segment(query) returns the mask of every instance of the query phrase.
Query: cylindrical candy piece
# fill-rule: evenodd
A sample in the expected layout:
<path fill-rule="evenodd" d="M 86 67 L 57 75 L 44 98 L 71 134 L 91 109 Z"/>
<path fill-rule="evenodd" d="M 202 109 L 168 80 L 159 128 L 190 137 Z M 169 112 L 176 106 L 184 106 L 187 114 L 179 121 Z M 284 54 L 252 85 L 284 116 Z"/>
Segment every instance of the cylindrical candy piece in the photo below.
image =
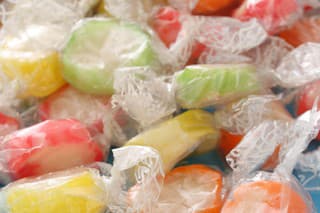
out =
<path fill-rule="evenodd" d="M 99 96 L 95 96 L 83 93 L 75 89 L 70 86 L 67 86 L 62 88 L 58 91 L 51 95 L 40 104 L 38 109 L 40 118 L 43 120 L 58 119 L 76 119 L 85 124 L 89 127 L 97 130 L 102 131 L 103 127 L 102 121 L 107 109 L 107 102 L 109 101 L 109 97 Z"/>
<path fill-rule="evenodd" d="M 164 122 L 138 135 L 127 142 L 125 146 L 135 145 L 148 146 L 153 148 L 160 152 L 163 163 L 164 172 L 167 172 L 174 167 L 177 162 L 181 160 L 193 151 L 197 146 L 203 142 L 210 141 L 215 145 L 220 135 L 214 127 L 213 122 L 213 117 L 211 114 L 201 110 L 191 110 Z"/>
<path fill-rule="evenodd" d="M 1 194 L 2 206 L 5 202 L 5 212 L 12 213 L 34 213 L 38 212 L 55 213 L 59 212 L 60 213 L 81 212 L 86 213 L 101 213 L 105 211 L 107 207 L 107 198 L 108 194 L 103 181 L 97 170 L 93 169 L 79 169 L 81 168 L 68 171 L 53 173 L 52 174 L 31 179 L 25 179 L 8 185 L 1 191 L 2 195 Z"/>
<path fill-rule="evenodd" d="M 95 142 L 92 139 L 89 132 L 85 126 L 76 120 L 69 120 L 49 120 L 13 133 L 5 137 L 1 142 L 0 151 L 2 172 L 6 174 L 10 174 L 12 180 L 30 176 L 41 175 L 47 173 L 74 167 L 95 162 L 96 161 L 102 161 L 104 158 L 104 153 L 101 147 Z"/>
<path fill-rule="evenodd" d="M 175 76 L 176 98 L 178 103 L 185 108 L 195 108 L 204 107 L 217 104 L 220 104 L 226 101 L 230 101 L 259 91 L 261 87 L 257 78 L 254 66 L 247 64 L 231 64 L 227 65 L 197 65 L 189 66 Z"/>
<path fill-rule="evenodd" d="M 3 71 L 6 75 L 12 79 L 18 79 L 22 86 L 22 88 L 20 96 L 25 97 L 33 96 L 38 97 L 44 97 L 52 93 L 62 86 L 65 82 L 60 72 L 60 66 L 59 57 L 57 52 L 34 52 L 19 50 L 19 48 L 14 46 L 18 43 L 17 39 L 9 39 L 0 45 L 0 62 Z"/>
<path fill-rule="evenodd" d="M 78 23 L 67 43 L 62 53 L 63 70 L 62 72 L 65 79 L 73 86 L 83 92 L 100 95 L 109 95 L 113 94 L 113 74 L 117 68 L 140 66 L 148 66 L 153 64 L 155 57 L 154 51 L 151 46 L 151 39 L 150 35 L 141 29 L 138 25 L 121 21 L 114 19 L 88 19 Z"/>

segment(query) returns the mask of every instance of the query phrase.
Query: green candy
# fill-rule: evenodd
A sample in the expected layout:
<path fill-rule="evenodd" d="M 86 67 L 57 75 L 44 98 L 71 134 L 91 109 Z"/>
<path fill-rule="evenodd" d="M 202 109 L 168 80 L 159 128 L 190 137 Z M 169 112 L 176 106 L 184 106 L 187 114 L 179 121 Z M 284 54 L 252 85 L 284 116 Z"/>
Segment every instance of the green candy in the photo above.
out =
<path fill-rule="evenodd" d="M 199 108 L 222 103 L 231 99 L 241 97 L 260 90 L 260 85 L 257 79 L 255 68 L 254 66 L 247 64 L 231 64 L 229 65 L 197 65 L 189 66 L 175 76 L 176 96 L 178 103 L 185 108 Z"/>
<path fill-rule="evenodd" d="M 130 23 L 124 22 L 114 19 L 89 19 L 80 22 L 72 34 L 62 52 L 62 59 L 63 69 L 62 73 L 66 81 L 70 83 L 74 87 L 84 92 L 99 95 L 112 95 L 114 91 L 113 86 L 113 80 L 114 72 L 120 68 L 142 66 L 149 66 L 153 64 L 155 58 L 155 54 L 151 46 L 151 38 L 149 34 L 145 32 L 137 25 Z"/>

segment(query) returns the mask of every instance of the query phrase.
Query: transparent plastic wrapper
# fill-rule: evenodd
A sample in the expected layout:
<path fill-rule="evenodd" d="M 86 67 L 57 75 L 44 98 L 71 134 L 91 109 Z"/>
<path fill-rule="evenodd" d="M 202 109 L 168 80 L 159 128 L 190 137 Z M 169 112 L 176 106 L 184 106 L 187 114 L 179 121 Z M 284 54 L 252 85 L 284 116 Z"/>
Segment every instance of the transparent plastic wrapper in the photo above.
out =
<path fill-rule="evenodd" d="M 155 206 L 161 191 L 163 183 L 164 173 L 162 164 L 162 160 L 158 151 L 149 147 L 141 146 L 128 146 L 112 150 L 115 158 L 111 173 L 112 177 L 108 182 L 108 188 L 110 192 L 110 198 L 108 201 L 108 209 L 112 212 L 151 212 L 152 207 Z"/>
<path fill-rule="evenodd" d="M 147 22 L 148 17 L 149 19 L 149 14 L 151 13 L 153 8 L 157 5 L 161 5 L 166 4 L 166 0 L 155 0 L 151 1 L 145 0 L 103 0 L 103 6 L 106 13 L 112 16 L 123 20 L 141 22 L 139 23 Z"/>
<path fill-rule="evenodd" d="M 171 73 L 183 68 L 187 64 L 191 64 L 196 63 L 199 57 L 205 48 L 206 47 L 195 39 L 198 35 L 205 18 L 191 16 L 180 11 L 174 8 L 168 6 L 166 7 L 161 7 L 155 10 L 149 21 L 151 26 L 155 33 L 159 38 L 160 42 L 164 44 L 162 47 L 159 46 L 158 50 L 161 57 L 162 64 L 163 64 L 171 70 Z"/>
<path fill-rule="evenodd" d="M 202 143 L 209 142 L 213 148 L 216 146 L 220 136 L 219 131 L 216 130 L 213 123 L 213 117 L 211 114 L 201 110 L 190 110 L 179 115 L 173 118 L 156 125 L 132 138 L 124 146 L 130 146 L 135 145 L 151 147 L 159 151 L 163 162 L 163 167 L 165 172 L 170 171 L 178 162 L 191 153 Z"/>
<path fill-rule="evenodd" d="M 1 33 L 0 54 L 0 64 L 6 75 L 12 79 L 17 79 L 20 81 L 21 91 L 20 96 L 25 97 L 35 96 L 36 97 L 43 97 L 48 95 L 55 91 L 63 85 L 64 81 L 61 75 L 58 52 L 61 49 L 67 35 L 74 23 L 85 15 L 87 11 L 98 1 L 94 0 L 81 1 L 39 0 L 29 0 L 27 1 L 19 1 L 8 14 L 8 16 L 3 25 Z"/>
<path fill-rule="evenodd" d="M 120 105 L 114 104 L 109 104 L 107 109 L 110 109 L 110 113 L 105 114 L 103 118 L 103 138 L 108 138 L 110 141 L 111 145 L 116 146 L 114 147 L 119 147 L 123 146 L 126 142 L 138 134 L 142 129 L 141 125 L 128 114 Z"/>
<path fill-rule="evenodd" d="M 278 32 L 282 29 L 290 25 L 302 15 L 302 9 L 297 0 L 245 0 L 239 8 L 234 12 L 233 17 L 237 18 L 242 21 L 246 21 L 255 18 L 259 21 L 270 34 L 274 34 Z"/>
<path fill-rule="evenodd" d="M 300 19 L 290 27 L 290 28 L 283 31 L 278 35 L 287 41 L 287 42 L 296 47 L 297 47 L 302 44 L 307 42 L 311 42 L 320 43 L 320 15 L 318 14 L 319 15 L 310 16 L 306 16 Z"/>
<path fill-rule="evenodd" d="M 0 70 L 0 137 L 8 134 L 20 128 L 19 114 L 17 110 L 18 104 L 19 106 L 19 101 L 16 96 L 17 94 L 17 82 L 13 81 L 10 81 Z"/>
<path fill-rule="evenodd" d="M 276 80 L 272 72 L 277 68 L 281 61 L 288 53 L 294 49 L 294 47 L 287 43 L 283 39 L 273 36 L 269 36 L 267 40 L 263 43 L 257 47 L 243 53 L 243 55 L 250 58 L 250 62 L 256 64 L 257 70 L 259 77 L 263 82 L 266 87 L 272 87 L 276 85 Z"/>
<path fill-rule="evenodd" d="M 64 171 L 55 172 L 41 176 L 23 179 L 10 184 L 3 188 L 0 193 L 0 211 L 9 213 L 24 212 L 32 213 L 37 212 L 88 212 L 92 213 L 115 212 L 148 212 L 155 203 L 159 196 L 161 190 L 164 175 L 160 155 L 156 150 L 148 147 L 131 146 L 112 150 L 114 153 L 114 166 L 100 162 L 88 165 L 85 167 L 77 167 Z"/>
<path fill-rule="evenodd" d="M 319 69 L 320 63 L 318 59 L 320 52 L 320 44 L 316 43 L 306 43 L 293 50 L 284 57 L 277 68 L 275 69 L 273 74 L 276 79 L 278 84 L 286 88 L 293 88 L 298 87 L 318 79 L 319 77 Z"/>
<path fill-rule="evenodd" d="M 320 92 L 320 80 L 317 80 L 310 83 L 299 89 L 297 93 L 295 102 L 296 104 L 296 111 L 295 111 L 297 115 L 300 115 L 311 109 L 312 109 L 313 105 L 314 105 L 315 101 L 319 96 Z M 317 139 L 319 139 L 320 138 L 320 134 L 319 133 Z M 320 106 L 318 103 L 318 107 Z"/>
<path fill-rule="evenodd" d="M 144 128 L 145 128 L 170 116 L 176 111 L 176 106 L 173 89 L 172 91 L 169 77 L 159 77 L 151 70 L 141 67 L 143 68 L 139 68 L 120 70 L 115 73 L 114 88 L 115 86 L 115 93 L 112 97 L 113 104 L 117 104 L 128 113 L 129 116 L 134 119 Z"/>
<path fill-rule="evenodd" d="M 244 22 L 242 27 L 237 31 L 228 39 L 223 39 L 217 43 L 224 48 L 219 48 L 218 45 L 210 45 L 212 46 L 216 46 L 216 48 L 206 48 L 201 54 L 198 60 L 199 63 L 206 64 L 233 63 L 231 64 L 240 63 L 250 63 L 255 65 L 259 78 L 266 87 L 272 87 L 276 85 L 276 79 L 274 76 L 273 71 L 280 63 L 282 58 L 295 48 L 281 38 L 272 36 L 267 37 L 261 36 L 255 37 L 256 31 L 263 33 L 260 25 L 260 30 L 253 27 L 250 28 L 250 22 Z M 259 24 L 253 19 L 251 24 Z M 227 33 L 225 33 L 224 38 L 228 38 Z M 235 22 L 235 26 L 238 26 L 234 20 L 231 22 Z M 251 38 L 251 42 L 246 42 Z M 246 33 L 242 33 L 243 29 Z M 242 42 L 237 41 L 242 39 Z M 237 38 L 239 39 L 232 39 Z"/>
<path fill-rule="evenodd" d="M 23 212 L 27 213 L 42 212 L 52 213 L 57 212 L 65 213 L 72 212 L 103 213 L 107 208 L 107 203 L 109 195 L 103 179 L 100 175 L 98 170 L 90 168 L 76 168 L 70 170 L 48 174 L 40 177 L 24 179 L 8 185 L 1 190 L 1 212 L 14 213 L 19 213 Z"/>
<path fill-rule="evenodd" d="M 168 70 L 167 73 L 173 73 L 178 70 L 183 68 L 186 64 L 195 63 L 205 47 L 204 45 L 197 41 L 202 26 L 206 20 L 204 17 L 199 17 L 191 16 L 187 14 L 180 14 L 180 12 L 174 9 L 169 7 L 160 8 L 157 15 L 155 15 L 151 21 L 151 25 L 153 26 L 155 32 L 158 34 L 160 42 L 154 42 L 154 48 L 157 52 L 160 61 L 163 67 Z M 171 19 L 172 14 L 175 18 Z"/>
<path fill-rule="evenodd" d="M 229 104 L 220 109 L 221 110 L 216 111 L 214 115 L 217 128 L 222 128 L 233 134 L 241 135 L 245 135 L 251 129 L 257 126 L 261 123 L 266 120 L 276 120 L 293 121 L 293 119 L 282 103 L 281 104 L 280 97 L 273 95 L 251 95 L 246 98 L 240 100 Z"/>
<path fill-rule="evenodd" d="M 242 22 L 236 19 L 224 17 L 213 17 L 191 16 L 187 13 L 175 9 L 170 7 L 162 7 L 155 11 L 155 14 L 152 16 L 151 25 L 154 30 L 161 40 L 167 47 L 171 60 L 173 58 L 180 63 L 178 63 L 177 69 L 181 69 L 186 64 L 202 63 L 207 64 L 211 63 L 236 62 L 244 62 L 244 59 L 240 57 L 238 53 L 254 48 L 266 40 L 267 34 L 263 27 L 255 20 L 250 20 L 246 22 Z M 161 50 L 160 55 L 164 55 L 165 50 Z"/>
<path fill-rule="evenodd" d="M 185 108 L 196 108 L 222 104 L 245 96 L 251 94 L 260 92 L 262 89 L 257 78 L 255 67 L 249 64 L 220 64 L 216 65 L 198 65 L 188 66 L 182 71 L 175 75 L 174 83 L 174 87 L 178 104 Z"/>
<path fill-rule="evenodd" d="M 310 111 L 298 118 L 295 122 L 291 123 L 280 121 L 276 121 L 272 122 L 268 121 L 262 123 L 247 134 L 239 145 L 227 156 L 227 160 L 233 171 L 232 181 L 238 183 L 234 186 L 221 212 L 246 212 L 250 211 L 259 212 L 268 212 L 272 211 L 287 212 L 315 212 L 313 208 L 313 204 L 310 197 L 303 189 L 294 178 L 291 173 L 300 155 L 307 147 L 309 143 L 315 136 L 320 127 L 319 122 L 320 116 L 319 112 L 315 110 Z M 280 146 L 278 155 L 279 163 L 272 172 L 266 172 L 258 171 L 261 167 L 267 157 L 271 155 L 278 146 Z"/>
<path fill-rule="evenodd" d="M 235 53 L 231 53 L 227 51 L 218 51 L 214 49 L 210 48 L 212 49 L 207 49 L 204 51 L 202 53 L 198 60 L 199 64 L 221 64 L 240 63 L 251 63 L 251 62 L 250 58 L 244 55 Z"/>
<path fill-rule="evenodd" d="M 152 212 L 157 212 L 161 213 L 164 212 L 173 213 L 196 212 L 219 212 L 222 206 L 223 200 L 222 190 L 223 186 L 223 178 L 221 173 L 204 165 L 189 165 L 187 166 L 182 166 L 174 169 L 166 175 L 162 189 L 157 204 L 153 207 Z"/>
<path fill-rule="evenodd" d="M 299 212 L 304 213 L 315 212 L 310 196 L 304 190 L 300 184 L 291 176 L 285 175 L 280 173 L 272 174 L 261 172 L 251 178 L 253 179 L 243 181 L 236 186 L 235 187 L 231 195 L 222 208 L 221 213 L 236 212 L 242 213 L 243 212 L 261 212 L 265 213 L 270 212 L 285 212 L 290 213 Z"/>
<path fill-rule="evenodd" d="M 297 178 L 306 190 L 310 192 L 319 192 L 320 188 L 319 189 L 320 175 L 320 170 L 319 163 L 320 159 L 319 148 L 318 149 L 305 153 L 301 155 L 295 169 L 297 172 Z"/>
<path fill-rule="evenodd" d="M 151 35 L 145 31 L 138 25 L 133 23 L 121 21 L 115 19 L 97 18 L 89 18 L 81 21 L 76 25 L 62 52 L 62 57 L 63 69 L 62 73 L 67 82 L 81 91 L 92 94 L 101 95 L 112 95 L 114 92 L 113 83 L 114 73 L 117 69 L 129 67 L 151 66 L 155 64 L 156 55 L 152 47 Z"/>
<path fill-rule="evenodd" d="M 42 121 L 46 120 L 55 119 L 76 119 L 87 126 L 94 133 L 103 133 L 103 119 L 106 113 L 111 113 L 111 109 L 109 109 L 108 104 L 111 98 L 107 96 L 95 96 L 83 93 L 75 89 L 70 86 L 65 86 L 53 94 L 49 96 L 43 101 L 39 104 L 38 108 L 38 112 L 39 116 Z"/>
<path fill-rule="evenodd" d="M 238 53 L 246 51 L 255 47 L 261 44 L 267 39 L 268 35 L 261 25 L 255 19 L 243 22 L 236 19 L 224 17 L 211 18 L 200 17 L 196 17 L 200 19 L 204 19 L 204 22 L 199 33 L 199 35 L 196 39 L 207 47 L 215 50 L 226 51 L 230 53 Z"/>
<path fill-rule="evenodd" d="M 38 124 L 12 133 L 1 139 L 0 148 L 0 160 L 1 182 L 3 183 L 29 176 L 40 175 L 47 173 L 70 168 L 76 166 L 92 163 L 96 161 L 103 161 L 105 157 L 105 151 L 109 148 L 109 144 L 99 144 L 93 140 L 93 139 L 85 125 L 76 120 L 67 119 L 63 120 L 49 120 Z"/>

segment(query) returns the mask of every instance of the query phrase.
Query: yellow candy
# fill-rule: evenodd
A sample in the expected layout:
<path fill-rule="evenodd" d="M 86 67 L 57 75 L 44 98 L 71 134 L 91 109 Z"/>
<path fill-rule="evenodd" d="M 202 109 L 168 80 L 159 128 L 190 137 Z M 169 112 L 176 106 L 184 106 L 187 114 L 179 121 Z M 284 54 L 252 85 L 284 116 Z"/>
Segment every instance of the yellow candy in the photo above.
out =
<path fill-rule="evenodd" d="M 6 188 L 5 189 L 6 202 L 10 213 L 79 213 L 103 213 L 106 209 L 106 202 L 107 194 L 101 179 L 100 176 L 91 170 L 84 170 L 71 175 L 47 178 L 31 181 L 29 182 L 15 183 Z"/>
<path fill-rule="evenodd" d="M 53 51 L 45 53 L 41 52 L 28 51 L 11 48 L 12 44 L 8 43 L 14 40 L 10 40 L 4 45 L 0 46 L 0 63 L 2 70 L 9 78 L 14 79 L 18 79 L 21 81 L 23 88 L 21 96 L 24 97 L 34 96 L 37 97 L 44 97 L 49 95 L 54 92 L 61 87 L 65 83 L 60 72 L 60 65 L 58 53 Z"/>
<path fill-rule="evenodd" d="M 213 121 L 213 117 L 211 114 L 201 110 L 190 110 L 174 118 L 164 122 L 157 126 L 147 131 L 142 133 L 128 141 L 126 145 L 137 145 L 148 146 L 158 150 L 162 158 L 164 170 L 167 172 L 173 168 L 177 162 L 185 157 L 197 148 L 200 143 L 210 141 L 213 147 L 216 146 L 219 138 L 219 132 L 214 128 Z"/>

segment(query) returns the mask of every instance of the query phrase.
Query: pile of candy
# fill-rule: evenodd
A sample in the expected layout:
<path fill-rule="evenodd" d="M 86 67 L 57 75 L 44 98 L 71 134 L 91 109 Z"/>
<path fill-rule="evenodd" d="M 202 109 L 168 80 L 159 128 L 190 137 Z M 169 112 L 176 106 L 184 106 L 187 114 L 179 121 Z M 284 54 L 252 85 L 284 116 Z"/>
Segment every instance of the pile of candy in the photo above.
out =
<path fill-rule="evenodd" d="M 3 186 L 0 191 L 0 213 L 97 213 L 112 212 L 153 213 L 235 213 L 256 212 L 307 213 L 320 211 L 320 148 L 316 138 L 320 139 L 320 99 L 320 1 L 316 0 L 14 0 L 0 2 L 1 25 L 0 34 L 0 182 Z"/>

